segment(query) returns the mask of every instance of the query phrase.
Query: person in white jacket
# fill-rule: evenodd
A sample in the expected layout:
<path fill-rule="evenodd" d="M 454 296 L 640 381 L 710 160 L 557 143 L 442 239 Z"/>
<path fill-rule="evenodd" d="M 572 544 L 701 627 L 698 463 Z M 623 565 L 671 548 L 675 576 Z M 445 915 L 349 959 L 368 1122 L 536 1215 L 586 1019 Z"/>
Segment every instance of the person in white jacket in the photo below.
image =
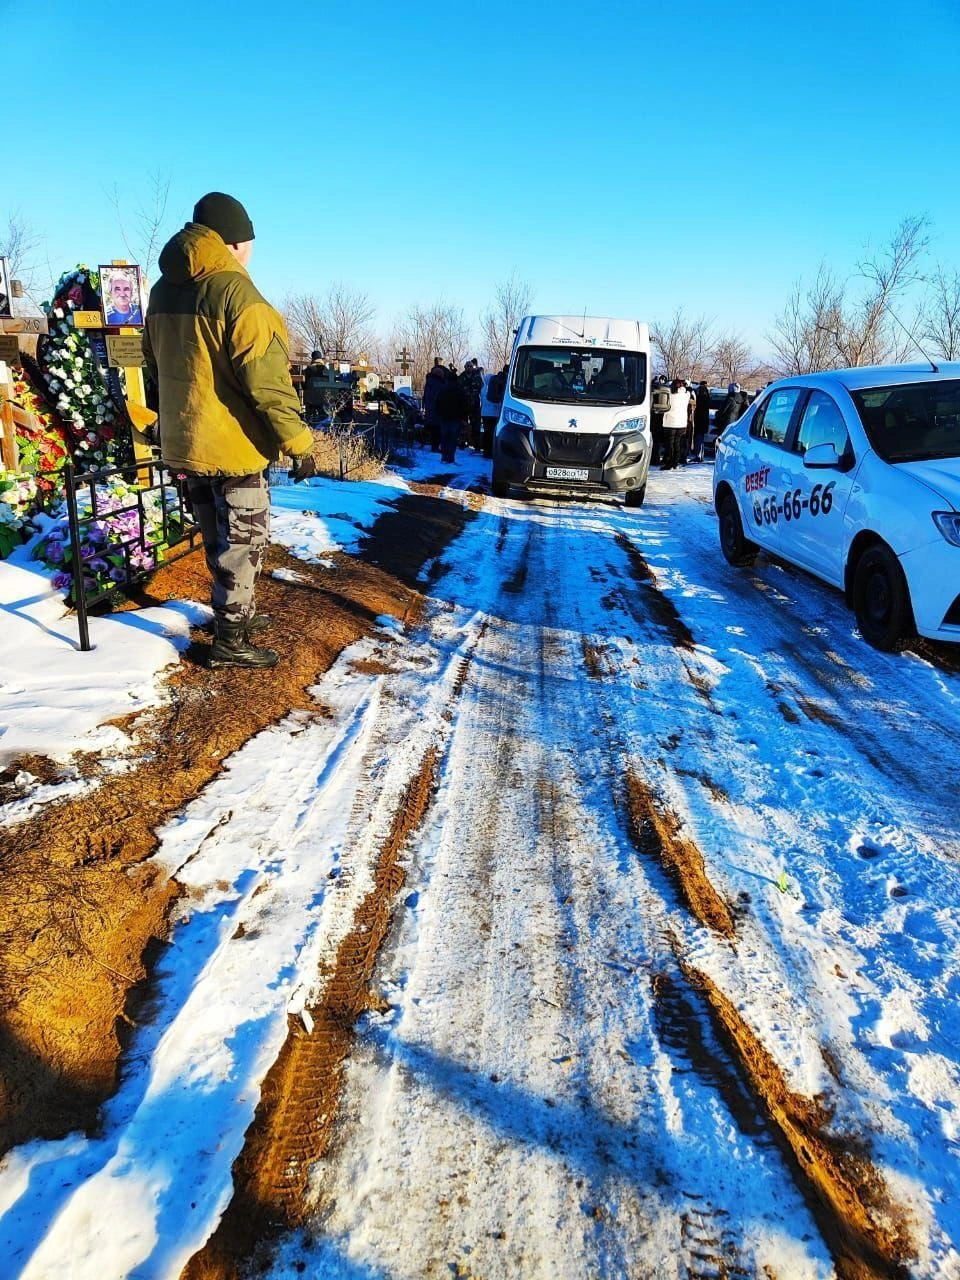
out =
<path fill-rule="evenodd" d="M 664 443 L 661 469 L 675 469 L 686 459 L 686 446 L 688 429 L 691 419 L 694 400 L 683 378 L 673 380 L 670 390 L 670 408 L 664 415 L 662 427 Z"/>

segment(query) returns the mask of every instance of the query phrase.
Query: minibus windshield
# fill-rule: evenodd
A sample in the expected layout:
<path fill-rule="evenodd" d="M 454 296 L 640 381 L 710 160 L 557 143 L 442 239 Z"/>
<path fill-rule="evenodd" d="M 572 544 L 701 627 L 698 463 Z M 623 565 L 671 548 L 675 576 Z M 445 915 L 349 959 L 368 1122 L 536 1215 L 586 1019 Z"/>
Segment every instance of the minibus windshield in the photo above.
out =
<path fill-rule="evenodd" d="M 512 395 L 533 401 L 606 405 L 641 405 L 645 399 L 646 383 L 646 354 L 587 347 L 552 346 L 548 347 L 524 346 L 518 350 L 511 385 Z"/>

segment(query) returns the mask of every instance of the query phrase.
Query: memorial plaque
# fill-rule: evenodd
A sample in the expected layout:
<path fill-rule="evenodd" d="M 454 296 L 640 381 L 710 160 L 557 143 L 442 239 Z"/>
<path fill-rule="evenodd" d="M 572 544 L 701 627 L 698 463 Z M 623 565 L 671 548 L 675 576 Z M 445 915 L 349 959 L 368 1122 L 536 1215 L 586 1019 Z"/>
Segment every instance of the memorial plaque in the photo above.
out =
<path fill-rule="evenodd" d="M 107 335 L 106 339 L 108 362 L 109 366 L 122 368 L 135 367 L 140 367 L 144 365 L 144 358 L 140 336 L 116 335 Z"/>
<path fill-rule="evenodd" d="M 0 361 L 19 366 L 20 362 L 19 340 L 15 334 L 4 334 L 0 336 Z"/>
<path fill-rule="evenodd" d="M 100 311 L 88 311 L 78 310 L 73 312 L 73 318 L 75 327 L 79 329 L 100 328 L 104 328 L 104 322 L 103 317 Z"/>

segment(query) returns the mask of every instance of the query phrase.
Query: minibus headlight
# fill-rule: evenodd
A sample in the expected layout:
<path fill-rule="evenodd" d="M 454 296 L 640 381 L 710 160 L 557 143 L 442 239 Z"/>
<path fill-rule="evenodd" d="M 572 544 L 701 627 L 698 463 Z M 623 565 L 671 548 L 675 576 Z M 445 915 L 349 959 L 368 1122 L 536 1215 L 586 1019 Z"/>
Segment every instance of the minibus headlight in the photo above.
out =
<path fill-rule="evenodd" d="M 960 512 L 933 512 L 932 518 L 945 539 L 954 546 L 960 547 Z"/>
<path fill-rule="evenodd" d="M 505 422 L 522 427 L 534 427 L 533 419 L 526 413 L 512 408 L 506 407 L 503 411 L 503 418 Z"/>
<path fill-rule="evenodd" d="M 618 434 L 637 431 L 640 431 L 646 428 L 647 422 L 645 415 L 620 421 L 613 428 L 612 434 Z"/>

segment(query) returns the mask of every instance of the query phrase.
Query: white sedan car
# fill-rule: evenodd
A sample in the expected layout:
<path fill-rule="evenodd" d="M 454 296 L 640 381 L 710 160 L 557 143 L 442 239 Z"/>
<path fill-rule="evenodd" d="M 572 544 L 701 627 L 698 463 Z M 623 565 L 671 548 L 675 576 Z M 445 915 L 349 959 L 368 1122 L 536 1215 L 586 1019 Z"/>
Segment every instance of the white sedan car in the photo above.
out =
<path fill-rule="evenodd" d="M 960 642 L 960 363 L 846 369 L 802 376 L 776 382 L 719 438 L 713 488 L 723 554 L 732 565 L 750 564 L 759 548 L 795 564 L 843 590 L 864 638 L 878 649 L 895 650 L 914 632 L 936 640 Z"/>

